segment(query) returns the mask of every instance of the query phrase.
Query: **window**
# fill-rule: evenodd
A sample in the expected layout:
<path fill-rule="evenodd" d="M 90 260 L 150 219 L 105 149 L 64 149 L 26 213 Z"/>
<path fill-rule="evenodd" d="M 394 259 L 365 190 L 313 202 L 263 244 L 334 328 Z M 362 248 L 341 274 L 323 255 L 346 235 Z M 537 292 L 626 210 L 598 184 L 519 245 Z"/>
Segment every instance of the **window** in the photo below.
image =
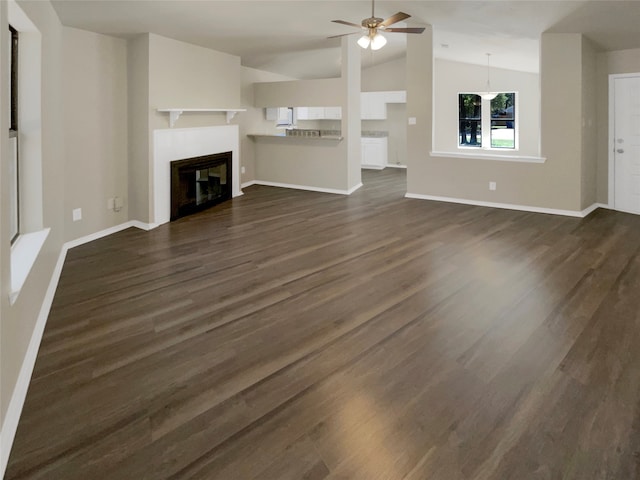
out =
<path fill-rule="evenodd" d="M 477 93 L 459 93 L 459 147 L 475 147 L 497 149 L 516 149 L 517 140 L 516 119 L 516 95 L 515 92 L 499 93 L 492 99 L 486 99 Z"/>
<path fill-rule="evenodd" d="M 10 143 L 9 184 L 10 218 L 10 240 L 12 244 L 18 238 L 20 221 L 19 214 L 18 147 L 19 147 L 18 136 L 18 32 L 11 26 L 9 26 L 11 40 L 10 65 L 10 127 L 9 131 Z"/>

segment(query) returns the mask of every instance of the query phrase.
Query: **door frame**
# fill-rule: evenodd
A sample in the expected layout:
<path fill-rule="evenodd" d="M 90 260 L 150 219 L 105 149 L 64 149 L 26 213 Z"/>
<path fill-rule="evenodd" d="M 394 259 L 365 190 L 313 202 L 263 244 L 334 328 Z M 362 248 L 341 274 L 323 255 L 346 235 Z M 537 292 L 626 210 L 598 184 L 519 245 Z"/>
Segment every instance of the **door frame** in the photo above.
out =
<path fill-rule="evenodd" d="M 615 74 L 609 74 L 609 84 L 608 127 L 609 132 L 608 137 L 608 207 L 615 210 L 615 151 L 615 80 L 623 78 L 632 78 L 636 77 L 640 78 L 640 72 L 635 73 Z"/>

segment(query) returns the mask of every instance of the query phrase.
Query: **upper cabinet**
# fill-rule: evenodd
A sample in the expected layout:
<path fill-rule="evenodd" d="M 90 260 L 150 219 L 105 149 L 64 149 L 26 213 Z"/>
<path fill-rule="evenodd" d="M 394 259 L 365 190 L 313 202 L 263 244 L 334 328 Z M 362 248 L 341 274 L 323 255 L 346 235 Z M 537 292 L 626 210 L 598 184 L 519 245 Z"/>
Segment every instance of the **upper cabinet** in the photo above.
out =
<path fill-rule="evenodd" d="M 287 107 L 271 107 L 264 109 L 266 110 L 265 114 L 266 120 L 282 122 L 287 120 L 289 111 Z"/>
<path fill-rule="evenodd" d="M 387 113 L 385 92 L 361 92 L 361 119 L 368 119 L 372 120 L 377 119 L 386 119 Z"/>
<path fill-rule="evenodd" d="M 385 94 L 386 103 L 406 103 L 406 91 L 388 91 L 384 92 L 381 92 Z"/>
<path fill-rule="evenodd" d="M 406 91 L 382 91 L 380 92 L 361 92 L 361 119 L 370 120 L 378 120 L 387 118 L 387 103 L 406 103 Z"/>
<path fill-rule="evenodd" d="M 337 106 L 338 107 L 296 107 L 296 116 L 298 120 L 306 120 L 329 119 L 341 119 L 341 107 Z"/>

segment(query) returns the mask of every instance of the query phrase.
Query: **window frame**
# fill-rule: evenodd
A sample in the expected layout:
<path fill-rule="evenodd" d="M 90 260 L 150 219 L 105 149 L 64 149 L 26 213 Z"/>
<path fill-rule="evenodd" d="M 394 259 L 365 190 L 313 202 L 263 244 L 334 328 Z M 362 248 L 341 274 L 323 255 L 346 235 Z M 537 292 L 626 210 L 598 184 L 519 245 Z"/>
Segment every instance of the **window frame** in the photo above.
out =
<path fill-rule="evenodd" d="M 10 240 L 10 244 L 13 245 L 20 235 L 20 199 L 19 148 L 19 105 L 18 101 L 19 75 L 19 33 L 13 26 L 9 24 L 10 35 L 11 39 L 10 66 L 10 114 L 9 139 L 15 138 L 15 166 L 16 202 L 15 206 L 16 226 L 16 231 Z"/>
<path fill-rule="evenodd" d="M 505 91 L 497 92 L 498 95 L 501 94 L 513 95 L 513 100 L 514 114 L 512 119 L 513 123 L 514 137 L 514 147 L 492 147 L 492 127 L 493 121 L 498 119 L 492 118 L 491 111 L 491 103 L 493 100 L 482 98 L 483 92 L 470 92 L 468 91 L 458 92 L 458 111 L 457 148 L 460 150 L 474 150 L 512 152 L 519 150 L 519 106 L 518 104 L 519 94 L 516 90 L 511 91 Z M 462 95 L 476 95 L 480 97 L 480 120 L 481 139 L 478 145 L 461 143 L 461 131 L 460 126 L 462 121 L 461 116 L 460 101 Z"/>

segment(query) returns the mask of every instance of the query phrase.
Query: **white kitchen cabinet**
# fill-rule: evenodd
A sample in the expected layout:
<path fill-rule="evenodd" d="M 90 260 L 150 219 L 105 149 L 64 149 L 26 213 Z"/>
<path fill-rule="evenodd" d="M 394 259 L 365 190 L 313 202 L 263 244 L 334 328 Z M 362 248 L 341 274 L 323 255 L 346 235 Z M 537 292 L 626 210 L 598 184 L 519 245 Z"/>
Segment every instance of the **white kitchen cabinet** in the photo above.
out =
<path fill-rule="evenodd" d="M 312 120 L 319 119 L 323 118 L 324 114 L 324 107 L 299 107 L 296 109 L 297 115 L 296 119 L 301 120 Z"/>
<path fill-rule="evenodd" d="M 341 119 L 341 107 L 297 107 L 296 110 L 297 120 L 308 120 L 331 119 Z"/>
<path fill-rule="evenodd" d="M 361 168 L 378 169 L 384 169 L 387 164 L 387 137 L 361 137 Z"/>
<path fill-rule="evenodd" d="M 387 115 L 385 92 L 361 92 L 361 119 L 373 120 L 378 119 L 386 119 Z"/>
<path fill-rule="evenodd" d="M 386 103 L 406 103 L 406 91 L 387 91 L 382 93 L 386 94 L 385 95 L 385 99 Z"/>
<path fill-rule="evenodd" d="M 268 107 L 266 109 L 265 116 L 266 120 L 284 122 L 288 120 L 289 111 L 288 107 Z"/>
<path fill-rule="evenodd" d="M 341 107 L 337 106 L 338 107 L 324 107 L 324 119 L 340 119 L 342 118 L 341 113 Z"/>

